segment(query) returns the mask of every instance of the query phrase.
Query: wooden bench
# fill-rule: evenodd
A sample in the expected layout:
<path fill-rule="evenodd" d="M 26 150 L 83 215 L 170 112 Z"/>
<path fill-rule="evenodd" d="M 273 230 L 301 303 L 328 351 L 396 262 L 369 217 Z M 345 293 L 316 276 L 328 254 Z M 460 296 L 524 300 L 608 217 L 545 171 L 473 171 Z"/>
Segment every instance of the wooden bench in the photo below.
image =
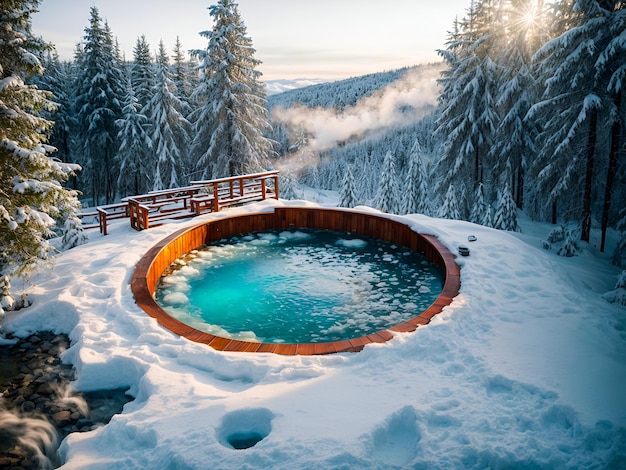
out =
<path fill-rule="evenodd" d="M 147 229 L 161 225 L 167 220 L 175 220 L 193 217 L 195 215 L 185 203 L 182 207 L 171 207 L 173 201 L 161 201 L 154 203 L 145 203 L 130 197 L 128 200 L 130 220 L 131 227 L 138 231 Z"/>
<path fill-rule="evenodd" d="M 141 203 L 154 205 L 159 204 L 166 205 L 179 202 L 183 204 L 183 208 L 188 208 L 188 201 L 197 194 L 207 189 L 200 185 L 194 185 L 185 187 L 175 188 L 165 190 L 151 191 L 147 194 L 131 196 L 124 199 L 127 200 L 131 198 Z"/>
<path fill-rule="evenodd" d="M 203 196 L 198 195 L 190 198 L 190 210 L 196 215 L 200 215 L 204 212 L 210 212 L 214 211 L 214 204 L 215 198 L 213 194 L 209 195 L 201 195 Z"/>

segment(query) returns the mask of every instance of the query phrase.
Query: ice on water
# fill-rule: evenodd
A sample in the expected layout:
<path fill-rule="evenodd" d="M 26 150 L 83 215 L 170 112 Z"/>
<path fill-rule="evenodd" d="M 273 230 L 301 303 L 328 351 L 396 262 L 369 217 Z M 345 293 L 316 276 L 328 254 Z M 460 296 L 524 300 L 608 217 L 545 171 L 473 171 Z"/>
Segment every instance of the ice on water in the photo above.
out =
<path fill-rule="evenodd" d="M 429 306 L 435 299 L 442 284 L 435 269 L 419 255 L 403 248 L 376 240 L 350 237 L 336 231 L 290 231 L 254 233 L 223 240 L 196 253 L 193 258 L 179 264 L 174 273 L 163 278 L 157 292 L 157 300 L 181 320 L 201 330 L 234 338 L 252 337 L 271 342 L 303 342 L 330 341 L 365 335 L 407 320 Z M 184 306 L 186 313 L 180 314 Z"/>

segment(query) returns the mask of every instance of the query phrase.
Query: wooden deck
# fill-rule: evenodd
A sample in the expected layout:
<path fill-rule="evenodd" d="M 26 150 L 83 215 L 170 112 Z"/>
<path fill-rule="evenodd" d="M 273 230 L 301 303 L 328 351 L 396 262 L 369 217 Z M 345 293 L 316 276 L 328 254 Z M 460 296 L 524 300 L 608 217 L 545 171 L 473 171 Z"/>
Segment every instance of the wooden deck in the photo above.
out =
<path fill-rule="evenodd" d="M 300 207 L 282 207 L 266 213 L 244 214 L 215 220 L 176 232 L 152 247 L 138 263 L 131 281 L 131 288 L 137 304 L 164 327 L 179 335 L 222 351 L 255 352 L 266 352 L 288 355 L 313 355 L 360 351 L 367 344 L 384 342 L 393 338 L 393 333 L 410 332 L 429 323 L 431 319 L 449 305 L 460 290 L 460 269 L 455 261 L 455 257 L 436 237 L 417 233 L 405 224 L 386 217 L 343 209 L 332 209 Z M 194 249 L 217 240 L 248 232 L 290 228 L 307 228 L 337 230 L 380 239 L 403 246 L 425 255 L 427 259 L 437 266 L 444 281 L 442 292 L 432 305 L 418 315 L 403 323 L 363 337 L 333 342 L 298 344 L 283 344 L 248 342 L 220 337 L 197 330 L 172 317 L 155 302 L 153 295 L 162 274 L 173 261 Z"/>
<path fill-rule="evenodd" d="M 161 225 L 169 221 L 194 217 L 209 212 L 215 212 L 225 207 L 263 200 L 267 198 L 279 199 L 279 185 L 278 181 L 279 171 L 265 172 L 204 181 L 193 181 L 189 186 L 150 192 L 146 194 L 127 197 L 119 203 L 84 210 L 81 215 L 85 228 L 99 227 L 101 234 L 108 235 L 108 221 L 128 217 L 131 227 L 137 230 L 143 230 Z"/>

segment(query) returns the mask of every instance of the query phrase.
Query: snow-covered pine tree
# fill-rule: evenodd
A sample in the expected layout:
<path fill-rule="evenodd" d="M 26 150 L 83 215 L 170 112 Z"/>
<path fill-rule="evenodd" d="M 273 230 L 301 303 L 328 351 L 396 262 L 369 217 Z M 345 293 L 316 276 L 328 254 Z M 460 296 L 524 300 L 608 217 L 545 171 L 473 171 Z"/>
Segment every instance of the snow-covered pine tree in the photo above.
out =
<path fill-rule="evenodd" d="M 609 226 L 609 217 L 613 206 L 618 205 L 612 201 L 624 201 L 618 191 L 614 191 L 615 177 L 619 167 L 620 148 L 624 149 L 624 127 L 626 119 L 626 103 L 624 99 L 623 84 L 626 77 L 626 41 L 624 41 L 624 33 L 626 21 L 626 3 L 616 1 L 607 1 L 599 4 L 605 9 L 601 11 L 603 20 L 609 31 L 601 30 L 607 37 L 604 49 L 600 52 L 598 60 L 595 65 L 596 75 L 602 89 L 607 91 L 604 97 L 604 104 L 609 108 L 607 125 L 610 125 L 610 138 L 608 162 L 605 184 L 601 223 L 601 236 L 600 251 L 605 252 L 607 230 Z"/>
<path fill-rule="evenodd" d="M 133 61 L 130 67 L 131 81 L 135 95 L 141 108 L 147 105 L 151 98 L 153 93 L 155 83 L 153 62 L 149 45 L 144 34 L 137 38 L 133 51 Z"/>
<path fill-rule="evenodd" d="M 209 40 L 207 49 L 193 51 L 200 61 L 201 81 L 191 97 L 199 105 L 190 118 L 194 124 L 194 141 L 192 147 L 197 169 L 202 172 L 202 178 L 228 176 L 259 171 L 269 167 L 269 158 L 274 155 L 273 141 L 263 136 L 272 129 L 268 120 L 264 85 L 260 79 L 262 73 L 255 69 L 261 62 L 253 56 L 255 52 L 236 3 L 232 0 L 218 0 L 217 4 L 210 7 L 210 14 L 214 19 L 213 30 L 200 33 Z"/>
<path fill-rule="evenodd" d="M 159 45 L 159 52 L 157 56 L 155 86 L 150 100 L 144 110 L 144 114 L 148 116 L 152 126 L 152 135 L 151 139 L 156 165 L 152 189 L 157 190 L 181 186 L 185 169 L 184 154 L 183 149 L 188 148 L 190 124 L 180 112 L 184 107 L 183 103 L 176 95 L 176 89 L 169 71 L 169 60 L 162 40 Z"/>
<path fill-rule="evenodd" d="M 575 256 L 578 251 L 578 246 L 575 240 L 579 237 L 575 234 L 576 230 L 574 228 L 570 228 L 566 231 L 563 243 L 556 253 L 560 256 L 569 257 Z"/>
<path fill-rule="evenodd" d="M 359 159 L 360 164 L 354 169 L 356 186 L 360 189 L 360 197 L 364 202 L 373 200 L 376 196 L 380 177 L 378 176 L 382 171 L 382 164 L 384 153 L 381 144 L 380 152 L 374 152 L 370 149 Z"/>
<path fill-rule="evenodd" d="M 499 196 L 494 217 L 494 222 L 493 227 L 500 230 L 513 231 L 518 231 L 517 213 L 517 209 L 515 202 L 511 193 L 509 185 L 507 181 L 499 192 Z"/>
<path fill-rule="evenodd" d="M 538 158 L 532 168 L 534 180 L 541 186 L 539 192 L 549 195 L 545 201 L 564 200 L 582 208 L 580 212 L 582 240 L 589 241 L 593 207 L 592 198 L 597 180 L 593 175 L 598 167 L 609 162 L 612 145 L 597 145 L 611 140 L 612 124 L 617 120 L 623 120 L 624 108 L 623 100 L 618 99 L 624 74 L 625 44 L 623 39 L 626 5 L 620 0 L 575 0 L 560 4 L 561 14 L 568 19 L 567 29 L 554 39 L 547 42 L 534 56 L 539 66 L 539 81 L 547 85 L 541 101 L 531 108 L 528 117 L 542 127 L 539 145 L 540 150 Z"/>
<path fill-rule="evenodd" d="M 87 243 L 89 239 L 83 228 L 81 220 L 78 216 L 78 206 L 68 208 L 70 209 L 62 211 L 61 216 L 62 223 L 61 234 L 61 244 L 60 248 L 63 250 L 67 250 Z"/>
<path fill-rule="evenodd" d="M 36 75 L 31 81 L 41 89 L 53 92 L 56 108 L 51 112 L 41 114 L 47 119 L 55 122 L 49 138 L 49 143 L 57 149 L 55 156 L 65 162 L 72 162 L 72 122 L 75 116 L 71 113 L 72 79 L 71 63 L 67 62 L 61 62 L 55 50 L 50 50 L 45 53 L 42 59 L 42 65 L 45 71 L 44 75 Z"/>
<path fill-rule="evenodd" d="M 484 185 L 480 182 L 476 189 L 475 195 L 471 207 L 469 221 L 478 224 L 482 224 L 486 219 L 488 207 L 485 201 L 484 189 Z"/>
<path fill-rule="evenodd" d="M 491 205 L 492 204 L 488 204 L 485 211 L 483 218 L 481 222 L 478 222 L 483 226 L 492 228 L 494 227 L 493 216 L 493 209 Z"/>
<path fill-rule="evenodd" d="M 352 208 L 358 205 L 358 199 L 354 177 L 351 166 L 347 165 L 345 168 L 344 176 L 341 188 L 340 189 L 338 206 L 341 207 Z"/>
<path fill-rule="evenodd" d="M 626 268 L 626 207 L 623 207 L 620 213 L 620 218 L 616 225 L 616 228 L 620 235 L 614 251 L 611 257 L 611 263 L 619 267 Z"/>
<path fill-rule="evenodd" d="M 443 218 L 455 220 L 459 220 L 460 218 L 459 204 L 457 200 L 455 189 L 453 184 L 450 184 L 447 191 L 442 205 L 438 213 L 438 217 Z"/>
<path fill-rule="evenodd" d="M 504 2 L 505 14 L 509 21 L 502 22 L 496 33 L 502 40 L 498 41 L 499 51 L 495 58 L 501 72 L 499 77 L 494 106 L 500 116 L 490 151 L 489 160 L 494 163 L 493 173 L 496 177 L 505 171 L 504 164 L 510 162 L 512 175 L 512 193 L 517 206 L 522 209 L 524 197 L 524 183 L 526 169 L 537 153 L 535 142 L 537 135 L 536 126 L 526 119 L 527 112 L 537 100 L 540 91 L 532 75 L 532 56 L 543 42 L 547 39 L 546 24 L 546 10 L 535 0 L 518 0 L 514 2 Z"/>
<path fill-rule="evenodd" d="M 27 77 L 44 72 L 38 57 L 47 46 L 41 39 L 33 36 L 31 30 L 31 15 L 38 10 L 39 0 L 14 0 L 0 10 L 0 274 L 3 278 L 2 285 L 2 309 L 18 307 L 10 292 L 10 276 L 26 276 L 36 268 L 40 262 L 47 260 L 52 248 L 48 240 L 52 233 L 51 229 L 59 215 L 59 208 L 65 206 L 78 206 L 77 193 L 63 188 L 59 182 L 65 180 L 69 172 L 79 167 L 61 163 L 47 156 L 53 148 L 45 144 L 46 136 L 54 123 L 39 116 L 43 110 L 52 110 L 51 93 L 39 90 L 36 86 L 26 84 Z"/>
<path fill-rule="evenodd" d="M 314 189 L 319 191 L 321 188 L 321 180 L 320 175 L 319 166 L 315 164 L 310 164 L 305 170 L 300 180 L 305 182 L 304 183 Z"/>
<path fill-rule="evenodd" d="M 614 290 L 606 293 L 601 296 L 609 302 L 618 304 L 626 307 L 626 270 L 623 270 L 619 276 Z"/>
<path fill-rule="evenodd" d="M 404 182 L 404 191 L 402 201 L 401 213 L 404 214 L 426 213 L 428 208 L 427 197 L 427 187 L 425 170 L 422 160 L 422 148 L 418 140 L 415 140 L 408 157 L 408 166 Z"/>
<path fill-rule="evenodd" d="M 296 179 L 294 175 L 289 171 L 281 170 L 279 179 L 280 185 L 280 198 L 282 199 L 291 200 L 298 199 L 298 196 L 296 192 Z"/>
<path fill-rule="evenodd" d="M 390 150 L 386 152 L 383 162 L 383 166 L 376 195 L 373 202 L 373 207 L 378 209 L 383 212 L 390 213 L 398 213 L 398 198 L 397 175 L 395 164 L 395 156 Z"/>
<path fill-rule="evenodd" d="M 103 25 L 97 7 L 92 7 L 90 11 L 90 26 L 85 28 L 84 47 L 80 57 L 77 57 L 77 69 L 76 98 L 74 104 L 74 111 L 77 121 L 75 133 L 79 142 L 77 153 L 81 158 L 78 162 L 84 167 L 79 179 L 79 189 L 92 197 L 94 204 L 99 204 L 103 201 L 110 204 L 115 198 L 116 183 L 119 172 L 116 157 L 118 146 L 116 120 L 122 116 L 122 107 L 120 98 L 124 96 L 124 75 L 108 25 Z"/>
<path fill-rule="evenodd" d="M 152 152 L 153 144 L 148 133 L 149 129 L 147 117 L 139 111 L 140 106 L 134 93 L 130 77 L 128 77 L 123 103 L 122 118 L 118 119 L 116 123 L 119 129 L 118 136 L 120 144 L 116 157 L 119 165 L 119 174 L 116 182 L 119 195 L 126 196 L 144 194 L 151 188 L 155 162 L 149 163 Z"/>
<path fill-rule="evenodd" d="M 490 162 L 485 160 L 489 155 L 495 131 L 499 124 L 499 119 L 494 104 L 498 84 L 499 69 L 493 59 L 498 53 L 494 29 L 499 22 L 501 13 L 492 0 L 475 0 L 465 20 L 455 23 L 455 30 L 449 37 L 446 50 L 438 52 L 450 67 L 442 74 L 443 78 L 438 81 L 442 87 L 438 99 L 441 112 L 436 124 L 435 135 L 442 140 L 442 155 L 438 163 L 438 172 L 441 176 L 439 183 L 439 192 L 450 184 L 454 184 L 462 198 L 467 193 L 473 193 L 477 185 L 486 179 L 485 172 L 495 166 Z M 461 216 L 465 216 L 463 209 Z"/>
<path fill-rule="evenodd" d="M 176 87 L 177 97 L 188 106 L 193 87 L 196 81 L 193 77 L 194 72 L 189 61 L 186 61 L 181 42 L 178 36 L 173 50 L 172 79 Z M 184 112 L 185 117 L 190 110 L 186 108 Z"/>

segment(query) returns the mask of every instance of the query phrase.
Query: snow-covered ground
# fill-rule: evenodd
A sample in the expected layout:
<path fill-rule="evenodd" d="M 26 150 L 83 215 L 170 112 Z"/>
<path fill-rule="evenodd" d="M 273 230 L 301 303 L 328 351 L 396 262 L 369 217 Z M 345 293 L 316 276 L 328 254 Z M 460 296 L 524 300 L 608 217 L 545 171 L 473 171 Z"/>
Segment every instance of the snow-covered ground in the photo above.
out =
<path fill-rule="evenodd" d="M 287 357 L 269 354 L 225 353 L 185 340 L 162 328 L 135 305 L 129 283 L 135 264 L 150 246 L 172 232 L 200 220 L 183 221 L 140 232 L 133 231 L 124 220 L 113 225 L 107 238 L 91 231 L 91 243 L 57 256 L 55 271 L 37 276 L 32 292 L 33 307 L 8 315 L 4 327 L 21 335 L 44 328 L 69 333 L 73 343 L 63 359 L 74 364 L 78 373 L 77 390 L 129 387 L 134 399 L 107 425 L 91 432 L 71 434 L 60 447 L 65 469 L 214 469 L 493 468 L 626 468 L 626 308 L 604 302 L 600 294 L 613 289 L 618 271 L 589 244 L 578 257 L 562 258 L 539 247 L 551 226 L 523 221 L 523 234 L 506 233 L 463 222 L 413 215 L 400 218 L 417 230 L 436 235 L 454 251 L 460 243 L 471 247 L 471 256 L 458 258 L 463 278 L 460 295 L 429 326 L 396 337 L 387 343 L 368 345 L 362 352 L 313 357 Z M 299 201 L 269 201 L 201 217 L 206 220 L 233 212 L 267 210 L 277 204 L 312 204 Z M 228 441 L 264 436 L 254 447 L 236 451 Z M 470 233 L 478 239 L 468 244 Z"/>

